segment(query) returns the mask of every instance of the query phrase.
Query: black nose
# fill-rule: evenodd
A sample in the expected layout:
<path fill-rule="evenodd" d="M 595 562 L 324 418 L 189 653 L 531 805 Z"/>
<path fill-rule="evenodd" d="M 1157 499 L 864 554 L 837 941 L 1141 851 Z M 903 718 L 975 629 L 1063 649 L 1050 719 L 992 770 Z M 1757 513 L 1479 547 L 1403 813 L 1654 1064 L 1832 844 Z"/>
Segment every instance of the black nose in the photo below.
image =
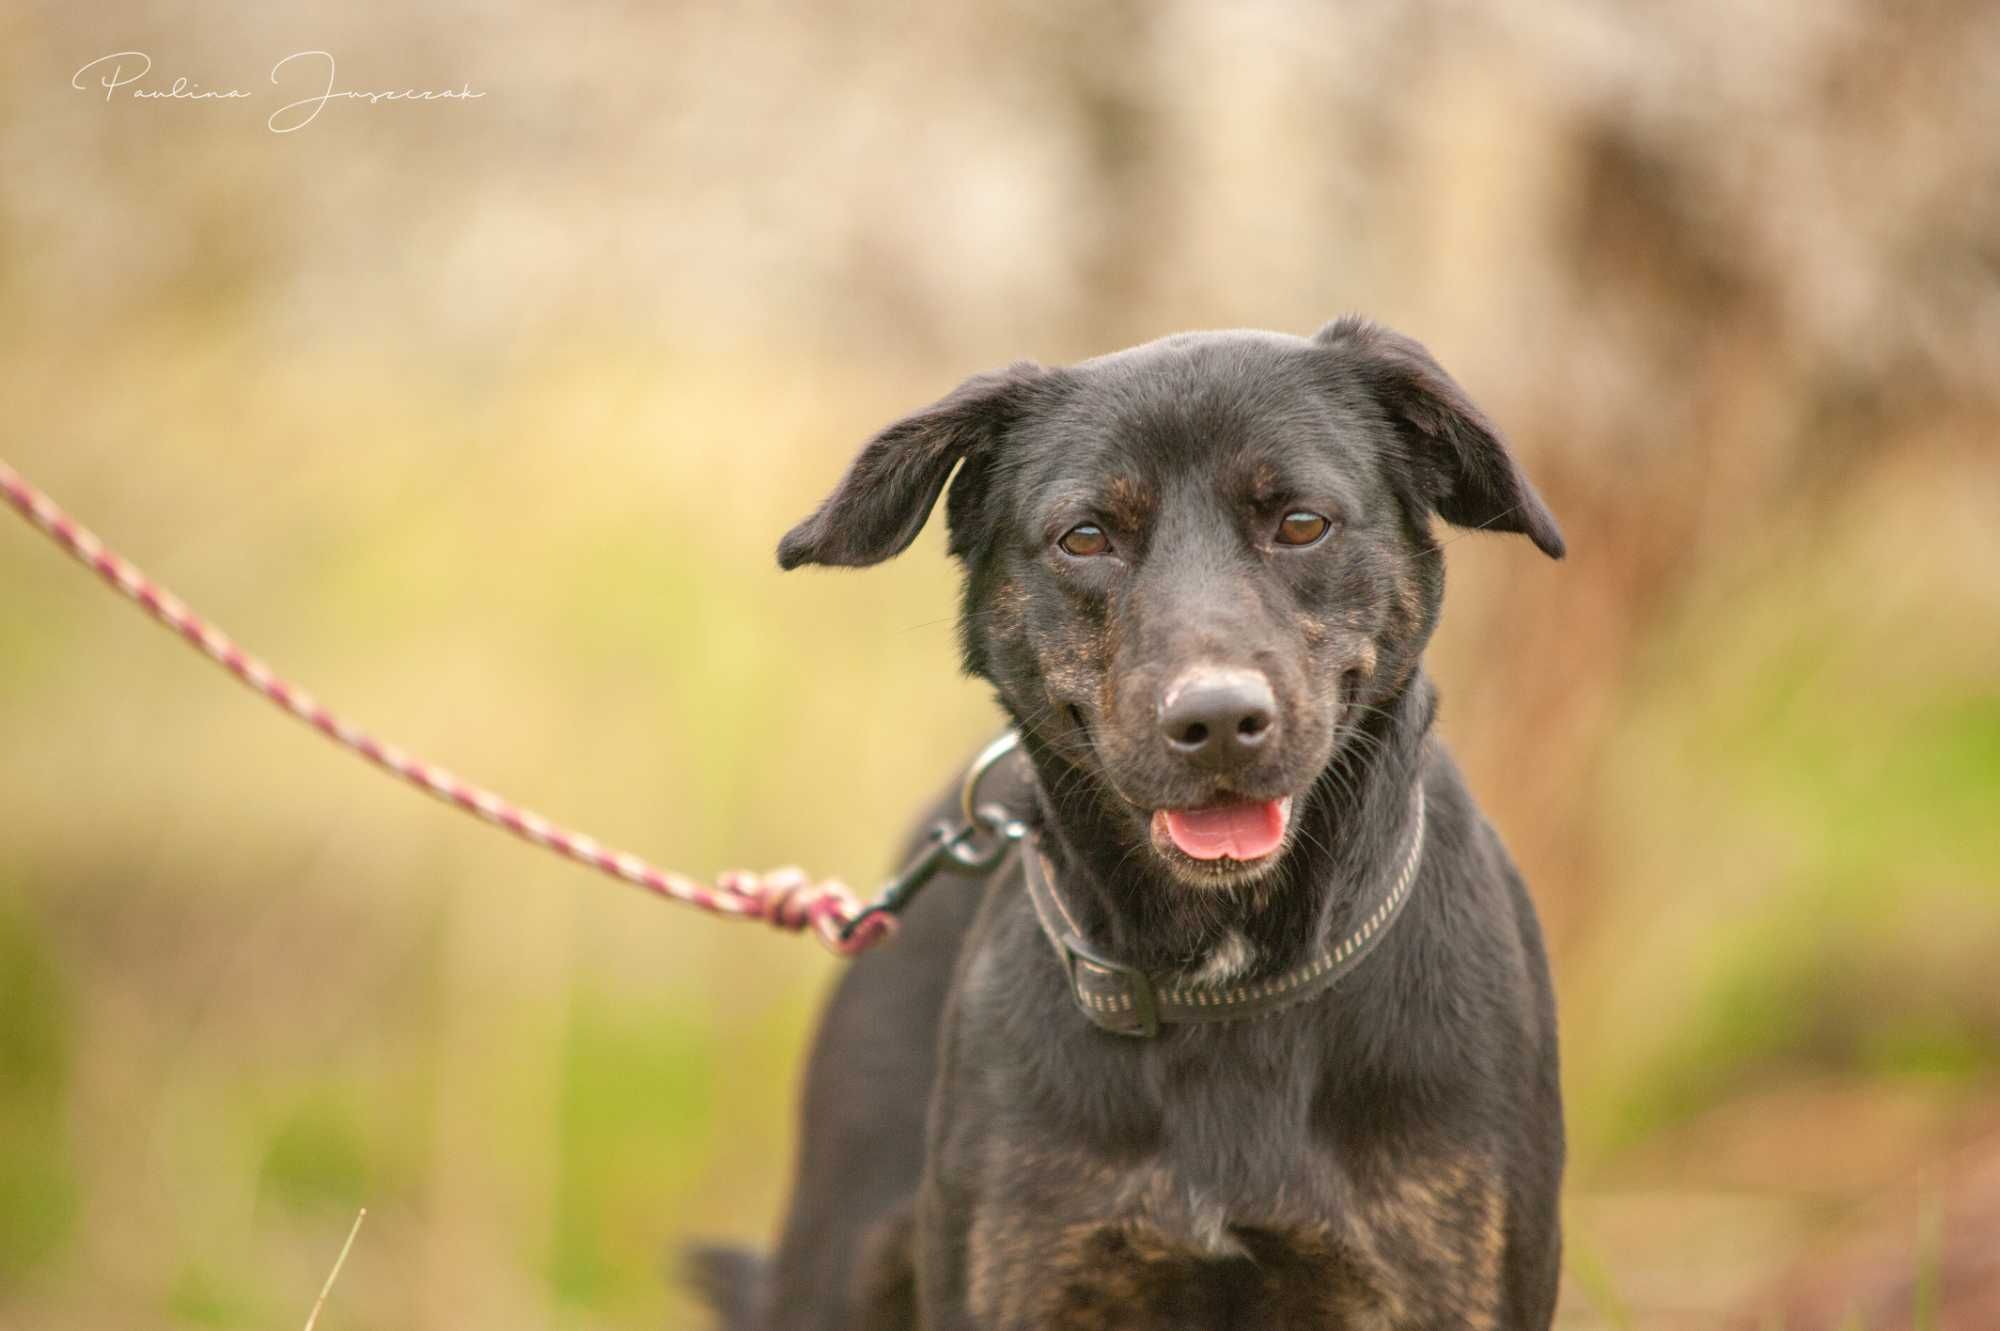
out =
<path fill-rule="evenodd" d="M 1159 708 L 1159 725 L 1170 749 L 1196 765 L 1216 771 L 1243 765 L 1276 733 L 1277 725 L 1276 702 L 1268 681 L 1260 672 L 1220 668 L 1186 674 L 1169 687 Z"/>

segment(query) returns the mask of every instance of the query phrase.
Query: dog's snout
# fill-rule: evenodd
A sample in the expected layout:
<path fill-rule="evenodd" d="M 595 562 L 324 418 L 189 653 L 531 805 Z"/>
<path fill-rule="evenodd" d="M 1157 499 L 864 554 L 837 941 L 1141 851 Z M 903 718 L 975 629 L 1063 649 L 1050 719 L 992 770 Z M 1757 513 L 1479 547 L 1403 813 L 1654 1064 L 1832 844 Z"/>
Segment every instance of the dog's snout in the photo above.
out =
<path fill-rule="evenodd" d="M 1214 770 L 1224 770 L 1247 763 L 1276 733 L 1278 718 L 1276 701 L 1268 679 L 1257 671 L 1207 668 L 1181 676 L 1163 695 L 1158 715 L 1160 729 L 1170 749 L 1195 765 Z"/>

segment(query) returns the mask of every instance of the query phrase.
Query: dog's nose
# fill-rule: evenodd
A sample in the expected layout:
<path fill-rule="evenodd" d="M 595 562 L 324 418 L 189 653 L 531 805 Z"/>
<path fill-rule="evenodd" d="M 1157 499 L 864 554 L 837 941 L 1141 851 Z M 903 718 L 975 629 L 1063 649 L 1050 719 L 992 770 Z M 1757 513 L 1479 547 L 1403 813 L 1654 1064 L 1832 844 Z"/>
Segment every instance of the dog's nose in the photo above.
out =
<path fill-rule="evenodd" d="M 1277 704 L 1268 680 L 1260 673 L 1245 669 L 1200 670 L 1183 676 L 1167 689 L 1158 711 L 1159 725 L 1170 749 L 1197 766 L 1222 771 L 1248 762 L 1277 730 Z"/>

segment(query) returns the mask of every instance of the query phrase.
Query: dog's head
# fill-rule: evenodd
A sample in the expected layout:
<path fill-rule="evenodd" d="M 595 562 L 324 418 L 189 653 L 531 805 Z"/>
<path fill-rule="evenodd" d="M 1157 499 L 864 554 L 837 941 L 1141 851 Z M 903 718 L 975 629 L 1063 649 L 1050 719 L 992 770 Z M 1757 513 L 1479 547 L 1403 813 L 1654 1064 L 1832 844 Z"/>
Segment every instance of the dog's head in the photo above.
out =
<path fill-rule="evenodd" d="M 1038 751 L 1074 770 L 1106 814 L 1185 882 L 1220 885 L 1250 881 L 1272 870 L 1289 847 L 1293 808 L 1378 710 L 1407 686 L 1437 619 L 1443 578 L 1430 520 L 1525 535 L 1552 558 L 1565 550 L 1554 521 L 1484 415 L 1419 344 L 1357 319 L 1341 319 L 1311 339 L 1247 332 L 1181 335 L 1060 370 L 1024 363 L 976 378 L 870 439 L 830 497 L 780 543 L 780 564 L 872 565 L 908 547 L 957 465 L 948 506 L 952 552 L 967 568 L 961 635 L 968 669 L 990 681 Z"/>

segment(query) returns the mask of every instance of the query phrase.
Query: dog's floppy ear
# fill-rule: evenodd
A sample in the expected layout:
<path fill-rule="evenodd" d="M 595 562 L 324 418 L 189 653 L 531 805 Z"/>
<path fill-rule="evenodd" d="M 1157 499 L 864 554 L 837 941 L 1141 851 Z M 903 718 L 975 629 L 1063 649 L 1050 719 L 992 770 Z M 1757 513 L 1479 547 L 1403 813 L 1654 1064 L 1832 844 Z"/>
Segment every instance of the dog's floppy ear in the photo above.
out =
<path fill-rule="evenodd" d="M 1403 438 L 1427 499 L 1439 516 L 1458 526 L 1527 535 L 1550 558 L 1563 558 L 1566 544 L 1552 516 L 1485 415 L 1427 351 L 1414 340 L 1354 316 L 1344 317 L 1322 329 L 1314 339 L 1340 355 L 1345 366 L 1359 376 Z"/>
<path fill-rule="evenodd" d="M 787 570 L 808 563 L 858 567 L 882 562 L 906 549 L 922 529 L 955 464 L 995 440 L 1018 415 L 1026 387 L 1048 374 L 1040 365 L 1025 361 L 969 379 L 939 401 L 883 429 L 866 443 L 837 486 L 815 512 L 787 533 L 778 546 L 779 565 Z"/>

